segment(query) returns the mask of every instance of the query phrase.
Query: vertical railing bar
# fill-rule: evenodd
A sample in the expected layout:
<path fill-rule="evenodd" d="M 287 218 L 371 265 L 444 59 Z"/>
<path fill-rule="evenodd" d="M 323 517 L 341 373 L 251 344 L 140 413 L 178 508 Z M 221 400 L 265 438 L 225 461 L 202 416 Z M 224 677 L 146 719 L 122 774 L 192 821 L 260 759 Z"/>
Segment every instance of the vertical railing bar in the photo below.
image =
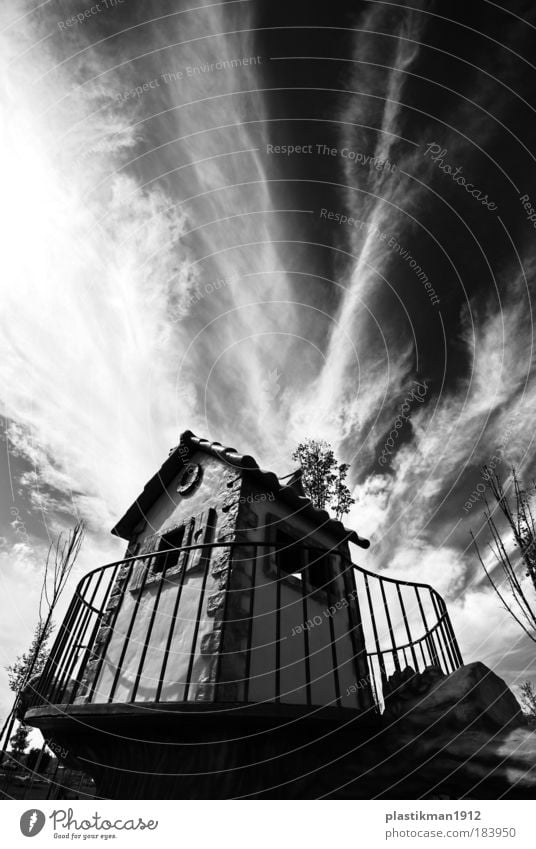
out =
<path fill-rule="evenodd" d="M 312 703 L 311 672 L 310 656 L 309 633 L 307 626 L 307 594 L 309 590 L 309 584 L 308 580 L 310 560 L 310 554 L 308 550 L 304 549 L 304 557 L 305 563 L 302 572 L 302 579 L 301 583 L 302 595 L 302 613 L 304 626 L 303 630 L 304 638 L 305 669 L 306 687 L 306 700 L 309 707 Z"/>
<path fill-rule="evenodd" d="M 91 635 L 88 640 L 87 646 L 78 671 L 78 678 L 70 698 L 70 703 L 73 704 L 78 693 L 81 681 L 83 677 L 92 649 L 103 611 L 103 605 L 95 616 L 95 623 L 93 627 Z M 100 570 L 98 580 L 90 603 L 93 608 L 94 601 L 100 587 L 104 573 L 104 570 Z"/>
<path fill-rule="evenodd" d="M 340 683 L 340 679 L 337 654 L 335 628 L 332 614 L 329 617 L 329 624 L 331 647 L 336 703 L 338 707 L 342 707 Z M 328 602 L 328 612 L 332 605 L 332 581 L 329 581 L 326 587 L 326 591 Z M 331 566 L 331 555 L 327 555 L 328 561 Z"/>
<path fill-rule="evenodd" d="M 428 651 L 427 638 L 427 633 L 419 640 L 419 644 L 421 648 L 421 653 L 423 660 L 423 668 L 429 665 L 429 661 L 425 652 Z"/>
<path fill-rule="evenodd" d="M 416 584 L 415 587 L 415 591 L 421 615 L 425 629 L 426 637 L 429 633 L 429 629 L 422 602 L 420 595 L 419 588 Z M 439 665 L 437 656 L 435 654 L 435 646 L 434 649 L 434 654 L 431 653 L 429 643 L 427 646 L 430 656 L 430 665 Z"/>
<path fill-rule="evenodd" d="M 442 611 L 450 646 L 455 660 L 455 668 L 457 668 L 463 664 L 463 660 L 449 615 L 444 601 L 441 596 L 438 595 L 440 610 Z"/>
<path fill-rule="evenodd" d="M 108 634 L 100 651 L 100 656 L 96 665 L 93 679 L 88 696 L 88 702 L 91 703 L 95 694 L 96 686 L 100 676 L 104 662 L 105 657 L 123 600 L 129 583 L 132 576 L 133 569 L 136 561 L 131 561 L 128 567 L 128 573 L 123 582 L 120 593 L 121 598 L 114 611 L 109 626 L 103 626 L 109 628 Z M 105 594 L 104 610 L 109 603 L 114 585 L 123 563 L 119 562 L 115 566 Z M 98 637 L 98 632 L 96 638 Z"/>
<path fill-rule="evenodd" d="M 451 641 L 451 636 L 449 632 L 449 627 L 448 616 L 442 614 L 441 620 L 445 643 L 450 661 L 451 671 L 454 671 L 458 666 L 458 659 L 457 659 L 454 647 Z"/>
<path fill-rule="evenodd" d="M 421 645 L 421 652 L 423 656 L 423 664 L 424 664 L 423 668 L 429 666 L 431 662 L 431 658 L 429 649 L 428 638 L 427 634 L 422 638 Z"/>
<path fill-rule="evenodd" d="M 451 621 L 449 613 L 445 613 L 446 620 L 452 636 L 452 643 L 454 646 L 457 654 L 458 660 L 459 665 L 462 666 L 464 662 L 453 627 Z"/>
<path fill-rule="evenodd" d="M 134 702 L 136 697 L 142 672 L 155 619 L 169 563 L 171 559 L 171 552 L 167 552 L 163 555 L 164 563 L 160 574 L 160 578 L 157 590 L 155 594 L 155 598 L 142 650 L 134 684 L 130 700 L 130 702 Z M 158 552 L 155 556 L 157 563 L 159 558 Z"/>
<path fill-rule="evenodd" d="M 349 634 L 352 646 L 354 670 L 356 674 L 356 681 L 359 682 L 363 679 L 362 658 L 363 652 L 365 652 L 365 664 L 368 673 L 369 672 L 366 654 L 365 642 L 361 617 L 361 612 L 359 607 L 359 622 L 357 619 L 355 608 L 353 604 L 348 603 L 347 610 L 349 629 Z M 357 585 L 353 568 L 353 564 L 350 561 L 350 566 L 347 576 L 345 577 L 346 570 L 342 561 L 344 559 L 340 552 L 336 553 L 337 561 L 337 578 L 341 580 L 344 597 L 347 601 L 351 597 L 348 591 L 351 578 L 357 591 Z M 357 699 L 360 710 L 363 706 L 363 699 L 362 695 L 367 689 L 357 689 Z M 357 592 L 353 602 L 358 605 L 357 597 Z"/>
<path fill-rule="evenodd" d="M 57 798 L 57 787 L 56 780 L 60 765 L 60 759 L 56 755 L 56 766 L 53 774 L 49 780 L 49 788 L 47 796 L 47 800 L 53 799 Z"/>
<path fill-rule="evenodd" d="M 426 658 L 424 653 L 423 642 L 421 639 L 419 642 L 419 646 L 421 651 L 423 666 L 423 668 L 427 666 Z"/>
<path fill-rule="evenodd" d="M 250 604 L 248 628 L 247 643 L 245 681 L 244 700 L 247 704 L 249 700 L 250 673 L 251 667 L 251 658 L 253 630 L 255 593 L 257 566 L 257 545 L 254 546 L 254 555 L 252 559 L 251 573 Z"/>
<path fill-rule="evenodd" d="M 54 692 L 54 699 L 55 703 L 61 703 L 67 686 L 69 677 L 76 664 L 76 660 L 79 652 L 79 646 L 91 615 L 91 609 L 85 597 L 83 601 L 85 606 L 76 623 L 74 628 L 71 632 L 68 646 L 65 650 L 66 660 L 64 665 L 63 672 L 58 680 L 57 686 Z M 84 594 L 88 590 L 87 584 L 91 584 L 89 579 L 84 587 Z"/>
<path fill-rule="evenodd" d="M 354 601 L 360 614 L 358 620 L 355 605 L 349 604 L 347 609 L 350 625 L 350 637 L 352 642 L 357 678 L 359 681 L 370 678 L 371 673 L 367 655 L 366 644 L 360 605 L 358 587 L 352 562 L 349 561 L 351 568 L 349 572 L 353 579 L 356 594 Z M 358 701 L 360 709 L 364 706 L 368 709 L 370 706 L 369 702 L 372 694 L 366 686 L 358 691 Z M 347 591 L 350 580 L 344 577 L 345 570 L 339 564 L 340 576 L 342 579 L 345 592 Z M 339 562 L 345 559 L 339 552 L 338 554 Z"/>
<path fill-rule="evenodd" d="M 86 606 L 82 611 L 79 618 L 77 628 L 69 650 L 69 657 L 66 663 L 60 689 L 63 695 L 74 670 L 81 651 L 81 646 L 83 643 L 88 624 L 91 619 L 92 612 L 90 607 Z"/>
<path fill-rule="evenodd" d="M 88 584 L 90 580 L 90 576 L 85 576 L 80 582 L 75 593 L 75 604 L 73 608 L 72 615 L 64 630 L 61 648 L 61 656 L 56 669 L 55 679 L 52 683 L 50 695 L 51 702 L 55 702 L 61 690 L 65 676 L 65 670 L 73 640 L 73 633 L 82 611 L 86 605 L 85 596 Z"/>
<path fill-rule="evenodd" d="M 58 669 L 63 655 L 63 649 L 70 633 L 69 628 L 81 603 L 79 595 L 77 590 L 74 595 L 60 627 L 60 631 L 50 653 L 38 686 L 38 691 L 42 699 L 48 703 L 52 703 L 52 695 L 56 687 L 53 676 Z M 50 693 L 47 692 L 50 685 Z"/>
<path fill-rule="evenodd" d="M 430 631 L 427 635 L 427 644 L 431 659 L 431 664 L 435 666 L 436 664 L 440 669 L 441 667 L 437 653 L 435 642 L 433 638 L 433 631 Z"/>
<path fill-rule="evenodd" d="M 185 522 L 184 527 L 183 541 L 184 545 L 181 548 L 181 552 L 178 559 L 177 564 L 179 574 L 182 574 L 186 567 L 189 560 L 190 552 L 189 545 L 190 547 L 195 527 L 195 517 L 191 517 L 190 520 Z"/>
<path fill-rule="evenodd" d="M 32 769 L 28 770 L 31 774 L 30 782 L 25 786 L 24 791 L 23 798 L 26 799 L 28 798 L 27 793 L 32 790 L 39 767 L 41 763 L 42 759 L 46 746 L 46 742 L 43 742 L 39 754 L 36 759 L 34 765 Z"/>
<path fill-rule="evenodd" d="M 437 630 L 436 628 L 437 640 L 441 656 L 443 660 L 445 673 L 448 674 L 451 672 L 451 662 L 448 653 L 445 639 L 443 633 L 441 620 L 439 620 Z"/>
<path fill-rule="evenodd" d="M 439 664 L 435 662 L 436 660 L 435 645 L 432 640 L 430 632 L 426 633 L 425 642 L 426 646 L 430 659 L 430 665 L 439 666 Z"/>
<path fill-rule="evenodd" d="M 40 679 L 39 687 L 42 694 L 48 692 L 49 685 L 51 688 L 51 693 L 55 690 L 54 676 L 59 668 L 63 652 L 64 647 L 69 637 L 70 631 L 70 626 L 80 605 L 80 599 L 77 587 L 61 625 L 60 629 L 51 651 Z"/>
<path fill-rule="evenodd" d="M 441 664 L 439 656 L 437 650 L 435 639 L 433 635 L 434 634 L 435 626 L 429 629 L 429 633 L 431 637 L 430 645 L 433 652 L 432 657 L 432 664 L 437 666 L 441 669 Z M 433 591 L 428 590 L 429 596 L 433 603 Z"/>
<path fill-rule="evenodd" d="M 451 644 L 453 644 L 456 652 L 459 666 L 462 666 L 464 662 L 463 659 L 454 630 L 451 623 L 450 616 L 446 613 L 446 620 L 448 624 L 449 629 L 451 633 Z"/>
<path fill-rule="evenodd" d="M 198 605 L 196 620 L 194 627 L 194 631 L 192 639 L 192 647 L 188 666 L 184 697 L 184 701 L 188 701 L 190 687 L 196 648 L 197 640 L 200 624 L 200 620 L 204 602 L 206 587 L 210 566 L 212 549 L 202 545 L 199 562 L 204 564 L 204 573 L 201 585 L 200 597 Z"/>
<path fill-rule="evenodd" d="M 438 666 L 448 673 L 448 665 L 445 660 L 445 656 L 443 650 L 442 644 L 437 626 L 431 630 L 430 635 L 432 645 L 434 649 L 434 653 L 438 660 L 439 661 Z M 443 666 L 442 666 L 438 652 L 436 647 L 439 647 L 439 652 L 443 661 Z"/>
<path fill-rule="evenodd" d="M 375 704 L 379 709 L 380 702 L 377 689 L 376 682 L 376 677 L 372 655 L 368 655 L 368 659 L 369 667 L 371 671 L 371 677 Z"/>
<path fill-rule="evenodd" d="M 148 562 L 144 562 L 145 569 L 143 575 L 130 618 L 129 624 L 127 629 L 118 661 L 110 692 L 108 699 L 108 703 L 112 702 L 114 697 L 120 675 L 130 640 L 141 599 L 146 582 L 151 567 L 152 559 L 151 557 Z M 128 581 L 124 586 L 120 604 L 117 609 L 122 606 L 128 585 Z"/>
<path fill-rule="evenodd" d="M 419 608 L 425 629 L 425 633 L 428 633 L 429 630 L 421 599 L 419 591 L 419 588 L 416 584 L 414 587 L 418 603 Z"/>
<path fill-rule="evenodd" d="M 406 632 L 415 667 L 415 672 L 418 672 L 418 664 L 408 619 L 403 598 L 399 584 L 397 582 L 396 586 L 398 597 L 401 609 Z M 404 661 L 407 665 L 406 655 L 404 651 Z"/>
<path fill-rule="evenodd" d="M 451 659 L 448 652 L 447 644 L 443 630 L 443 625 L 440 613 L 438 610 L 437 603 L 433 593 L 432 593 L 431 598 L 437 620 L 436 627 L 437 638 L 440 652 L 443 660 L 444 669 L 447 674 L 450 672 Z"/>
<path fill-rule="evenodd" d="M 379 578 L 380 587 L 384 609 L 387 621 L 393 653 L 393 659 L 395 670 L 400 672 L 400 665 L 396 649 L 396 645 L 392 623 L 385 592 L 383 579 Z"/>
<path fill-rule="evenodd" d="M 275 683 L 275 701 L 280 703 L 280 679 L 281 657 L 281 612 L 280 608 L 281 604 L 281 575 L 279 558 L 277 550 L 274 546 L 274 552 L 276 571 L 276 646 L 275 644 L 276 654 Z"/>
<path fill-rule="evenodd" d="M 78 617 L 73 624 L 73 629 L 70 634 L 69 639 L 64 652 L 64 660 L 61 672 L 52 694 L 53 703 L 58 704 L 62 704 L 68 681 L 68 672 L 71 668 L 73 657 L 76 657 L 76 647 L 78 635 L 87 619 L 89 614 L 87 606 L 78 611 Z"/>
<path fill-rule="evenodd" d="M 190 551 L 183 551 L 180 557 L 180 581 L 177 587 L 175 600 L 163 659 L 160 674 L 158 685 L 155 697 L 156 702 L 160 701 L 163 684 L 169 658 L 169 654 L 173 637 L 186 574 Z"/>
<path fill-rule="evenodd" d="M 169 562 L 174 551 L 167 550 L 159 556 L 159 552 L 156 552 L 155 557 L 155 562 L 159 567 L 159 560 L 162 559 L 163 560 L 162 569 L 156 568 L 153 564 L 152 571 L 154 575 L 160 573 L 162 574 L 167 571 Z"/>
<path fill-rule="evenodd" d="M 387 679 L 383 654 L 380 646 L 374 612 L 368 579 L 368 575 L 364 572 L 363 575 L 369 608 L 369 612 L 373 631 L 374 640 L 376 648 L 382 686 L 382 693 L 387 684 Z"/>
<path fill-rule="evenodd" d="M 438 635 L 438 641 L 443 659 L 445 663 L 445 669 L 449 673 L 452 662 L 452 658 L 450 652 L 443 625 L 441 611 L 434 593 L 431 594 L 431 599 L 436 619 L 436 628 Z"/>

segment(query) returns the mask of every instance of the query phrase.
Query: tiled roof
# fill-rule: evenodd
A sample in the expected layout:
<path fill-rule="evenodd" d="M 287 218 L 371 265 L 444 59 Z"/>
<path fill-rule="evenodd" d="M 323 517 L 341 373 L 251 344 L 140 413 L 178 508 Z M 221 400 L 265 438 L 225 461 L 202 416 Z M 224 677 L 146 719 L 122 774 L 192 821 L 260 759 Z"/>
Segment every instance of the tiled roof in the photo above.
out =
<path fill-rule="evenodd" d="M 302 518 L 309 521 L 317 528 L 321 528 L 339 539 L 345 539 L 364 548 L 369 547 L 369 541 L 358 536 L 356 532 L 345 528 L 341 522 L 334 519 L 324 510 L 316 508 L 304 492 L 301 480 L 301 469 L 292 474 L 286 484 L 282 484 L 274 473 L 260 468 L 254 458 L 249 455 L 241 454 L 231 447 L 226 447 L 219 443 L 200 438 L 188 430 L 181 434 L 179 445 L 171 451 L 168 457 L 159 470 L 148 482 L 140 495 L 113 529 L 112 533 L 126 539 L 130 538 L 134 528 L 145 516 L 148 510 L 183 466 L 185 466 L 196 451 L 202 451 L 217 458 L 247 475 L 251 475 L 258 479 L 265 490 L 272 492 L 280 499 L 287 503 Z"/>

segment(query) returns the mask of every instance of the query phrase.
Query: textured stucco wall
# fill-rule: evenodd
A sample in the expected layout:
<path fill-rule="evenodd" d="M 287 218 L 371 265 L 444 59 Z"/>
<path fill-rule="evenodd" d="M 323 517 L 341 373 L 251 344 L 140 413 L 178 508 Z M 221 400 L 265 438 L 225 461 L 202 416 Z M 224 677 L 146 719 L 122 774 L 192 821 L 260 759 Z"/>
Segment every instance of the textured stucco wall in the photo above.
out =
<path fill-rule="evenodd" d="M 214 549 L 207 558 L 196 552 L 189 555 L 183 574 L 176 572 L 167 576 L 159 592 L 159 581 L 150 582 L 140 589 L 140 571 L 146 569 L 142 562 L 133 570 L 124 566 L 118 577 L 97 642 L 104 659 L 92 702 L 107 701 L 120 659 L 121 672 L 113 696 L 113 701 L 127 701 L 131 698 L 145 643 L 147 647 L 136 694 L 136 701 L 154 701 L 164 664 L 165 668 L 160 699 L 164 701 L 213 699 L 223 619 L 223 589 L 228 577 L 229 550 Z M 240 472 L 199 451 L 190 461 L 202 465 L 203 475 L 200 484 L 190 495 L 182 496 L 177 493 L 178 474 L 147 513 L 145 525 L 131 541 L 129 552 L 135 542 L 140 544 L 140 555 L 157 548 L 161 536 L 197 516 L 199 528 L 201 514 L 213 507 L 215 524 L 212 541 L 232 538 L 236 522 Z M 84 702 L 99 665 L 97 653 L 89 667 L 77 702 Z M 134 615 L 134 622 L 124 655 L 125 640 Z M 190 682 L 187 690 L 187 677 L 190 670 Z M 191 542 L 203 542 L 202 537 Z M 169 637 L 167 660 L 165 655 Z"/>
<path fill-rule="evenodd" d="M 337 579 L 337 596 L 348 601 L 335 609 L 325 593 L 308 593 L 305 612 L 299 582 L 291 578 L 281 580 L 279 589 L 280 611 L 280 700 L 284 703 L 306 704 L 306 645 L 308 641 L 309 671 L 312 703 L 316 705 L 336 704 L 334 665 L 338 671 L 340 701 L 343 706 L 356 708 L 363 704 L 368 670 L 364 656 L 356 661 L 356 651 L 363 647 L 359 625 L 359 607 L 351 574 L 342 575 L 344 561 L 334 558 L 334 563 L 341 574 Z M 251 609 L 251 593 L 254 549 L 241 548 L 242 561 L 233 568 L 233 624 L 226 626 L 226 647 L 229 680 L 232 657 L 234 680 L 245 681 L 235 686 L 237 698 L 243 695 L 247 669 L 249 673 L 248 698 L 251 702 L 273 701 L 276 694 L 276 644 L 277 575 L 274 556 L 260 549 L 255 570 L 255 592 Z M 291 514 L 290 508 L 276 500 L 247 476 L 244 480 L 239 503 L 238 525 L 242 540 L 275 539 L 274 517 L 292 527 L 292 535 L 306 544 L 332 548 L 334 543 L 327 532 L 317 530 L 311 536 L 311 529 L 304 520 Z M 251 639 L 252 650 L 247 668 L 247 639 Z M 252 632 L 248 634 L 250 609 L 253 613 Z M 348 549 L 345 544 L 340 550 L 348 557 Z M 336 661 L 332 656 L 335 643 Z"/>
<path fill-rule="evenodd" d="M 167 487 L 166 491 L 146 513 L 146 526 L 135 536 L 134 541 L 142 544 L 154 534 L 162 534 L 181 524 L 187 519 L 210 507 L 214 507 L 220 517 L 224 501 L 224 497 L 227 493 L 227 484 L 230 474 L 233 479 L 237 478 L 238 474 L 236 470 L 224 465 L 219 460 L 202 452 L 197 452 L 191 457 L 189 462 L 200 464 L 203 470 L 202 480 L 192 493 L 184 496 L 177 493 L 177 487 L 180 474 L 176 475 Z"/>

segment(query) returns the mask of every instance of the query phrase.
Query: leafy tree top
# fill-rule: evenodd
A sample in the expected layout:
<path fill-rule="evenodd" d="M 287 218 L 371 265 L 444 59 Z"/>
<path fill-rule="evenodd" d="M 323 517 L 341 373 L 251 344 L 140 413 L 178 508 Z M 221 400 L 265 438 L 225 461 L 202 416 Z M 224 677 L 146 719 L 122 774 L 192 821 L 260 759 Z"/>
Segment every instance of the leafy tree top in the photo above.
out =
<path fill-rule="evenodd" d="M 47 623 L 39 622 L 36 626 L 32 642 L 28 651 L 17 657 L 16 661 L 12 664 L 6 667 L 8 674 L 9 686 L 12 691 L 16 693 L 20 693 L 30 677 L 38 674 L 42 671 L 45 664 L 48 652 L 48 641 L 52 632 L 53 627 L 50 621 Z"/>
<path fill-rule="evenodd" d="M 297 460 L 300 464 L 302 469 L 302 484 L 307 495 L 311 500 L 315 507 L 326 510 L 331 509 L 335 514 L 336 519 L 341 520 L 342 516 L 348 513 L 355 500 L 345 482 L 349 466 L 348 464 L 340 464 L 336 458 L 330 444 L 323 440 L 308 439 L 298 445 L 292 456 L 293 460 Z"/>
<path fill-rule="evenodd" d="M 22 723 L 20 723 L 14 735 L 9 739 L 12 747 L 12 753 L 18 756 L 22 755 L 28 747 L 29 743 L 29 739 L 30 729 Z"/>

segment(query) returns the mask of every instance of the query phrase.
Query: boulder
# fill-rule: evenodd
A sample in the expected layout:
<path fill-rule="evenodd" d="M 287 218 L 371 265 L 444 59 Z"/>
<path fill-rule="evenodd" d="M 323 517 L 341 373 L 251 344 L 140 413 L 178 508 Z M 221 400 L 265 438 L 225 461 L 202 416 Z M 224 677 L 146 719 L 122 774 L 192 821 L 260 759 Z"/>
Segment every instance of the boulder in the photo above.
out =
<path fill-rule="evenodd" d="M 462 667 L 447 676 L 436 667 L 429 667 L 419 674 L 409 668 L 389 678 L 385 702 L 386 708 L 383 716 L 384 728 L 394 724 L 405 733 L 429 731 L 440 734 L 446 726 L 460 730 L 468 730 L 472 728 L 480 730 L 503 731 L 525 724 L 522 711 L 515 697 L 504 681 L 479 661 Z"/>
<path fill-rule="evenodd" d="M 483 664 L 476 662 L 462 667 L 447 676 L 437 667 L 429 667 L 419 674 L 409 667 L 392 675 L 384 689 L 385 704 L 382 739 L 385 754 L 370 771 L 370 777 L 379 786 L 385 781 L 384 788 L 376 792 L 379 798 L 533 798 L 536 788 L 536 729 L 528 726 L 517 700 L 504 681 Z"/>

